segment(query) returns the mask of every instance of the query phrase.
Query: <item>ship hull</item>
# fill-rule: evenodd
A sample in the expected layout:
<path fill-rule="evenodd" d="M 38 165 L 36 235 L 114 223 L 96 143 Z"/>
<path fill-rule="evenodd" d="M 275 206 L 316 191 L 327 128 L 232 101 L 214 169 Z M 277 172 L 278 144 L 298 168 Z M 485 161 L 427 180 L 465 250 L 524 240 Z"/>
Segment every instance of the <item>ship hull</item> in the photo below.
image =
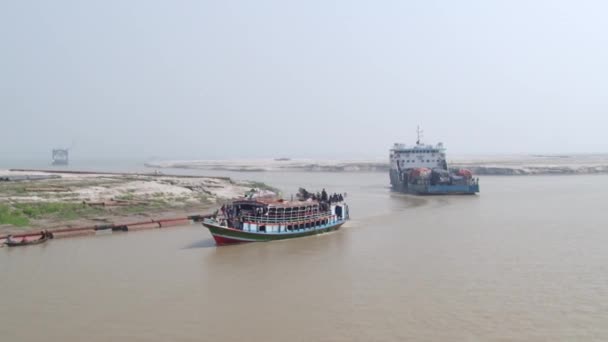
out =
<path fill-rule="evenodd" d="M 393 190 L 404 193 L 419 195 L 473 195 L 479 192 L 479 184 L 475 184 L 455 185 L 426 185 L 408 184 L 404 184 L 406 185 L 393 186 Z"/>
<path fill-rule="evenodd" d="M 414 183 L 410 183 L 404 180 L 397 171 L 391 169 L 390 176 L 390 180 L 393 191 L 417 195 L 474 195 L 480 191 L 479 182 L 471 182 L 463 184 L 436 184 L 434 185 L 429 182 Z"/>
<path fill-rule="evenodd" d="M 295 238 L 316 235 L 338 230 L 346 222 L 342 220 L 327 225 L 290 232 L 274 233 L 254 232 L 250 232 L 232 228 L 220 226 L 208 221 L 202 223 L 211 233 L 217 245 L 223 245 L 250 242 L 265 242 Z"/>

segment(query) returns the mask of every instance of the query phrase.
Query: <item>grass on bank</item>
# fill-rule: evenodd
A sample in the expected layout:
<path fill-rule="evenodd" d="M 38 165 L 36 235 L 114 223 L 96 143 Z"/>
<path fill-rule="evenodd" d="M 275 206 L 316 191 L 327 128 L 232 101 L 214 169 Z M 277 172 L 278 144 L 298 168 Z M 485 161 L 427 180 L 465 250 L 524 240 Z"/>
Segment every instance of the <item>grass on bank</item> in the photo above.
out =
<path fill-rule="evenodd" d="M 0 224 L 7 224 L 19 227 L 21 227 L 29 225 L 29 219 L 22 214 L 21 212 L 14 210 L 10 207 L 6 205 L 0 205 Z"/>
<path fill-rule="evenodd" d="M 80 203 L 45 202 L 43 203 L 24 203 L 0 204 L 0 224 L 8 224 L 20 227 L 29 226 L 31 219 L 37 219 L 54 218 L 64 220 L 71 220 L 83 217 L 99 214 L 104 210 L 100 208 L 87 206 Z"/>

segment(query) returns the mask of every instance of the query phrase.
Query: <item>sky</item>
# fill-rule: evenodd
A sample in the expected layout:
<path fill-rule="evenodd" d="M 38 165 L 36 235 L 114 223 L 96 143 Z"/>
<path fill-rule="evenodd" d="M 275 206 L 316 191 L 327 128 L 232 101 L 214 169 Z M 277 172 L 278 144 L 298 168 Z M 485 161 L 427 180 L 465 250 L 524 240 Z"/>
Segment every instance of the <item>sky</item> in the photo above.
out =
<path fill-rule="evenodd" d="M 286 157 L 301 158 L 388 158 L 388 150 L 394 142 L 415 143 L 417 124 L 423 127 L 425 143 L 443 142 L 452 154 L 572 153 L 608 153 L 608 19 L 608 3 L 601 1 L 528 0 L 496 1 L 359 1 L 275 0 L 169 1 L 147 0 L 113 1 L 0 1 L 0 158 L 49 158 L 52 147 L 72 147 L 72 158 L 210 159 Z"/>

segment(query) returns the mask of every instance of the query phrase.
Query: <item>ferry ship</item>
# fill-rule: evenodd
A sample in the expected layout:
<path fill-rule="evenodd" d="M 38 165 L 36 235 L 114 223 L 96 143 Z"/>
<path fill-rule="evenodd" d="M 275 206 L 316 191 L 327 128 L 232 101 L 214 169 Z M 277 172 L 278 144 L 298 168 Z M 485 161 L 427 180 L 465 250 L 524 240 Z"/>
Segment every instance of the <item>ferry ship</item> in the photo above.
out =
<path fill-rule="evenodd" d="M 464 169 L 449 169 L 446 159 L 445 147 L 442 142 L 435 145 L 424 144 L 421 140 L 422 132 L 418 126 L 416 144 L 411 146 L 396 142 L 390 152 L 390 180 L 392 188 L 395 191 L 420 195 L 472 194 L 479 193 L 479 180 L 474 178 L 470 170 Z"/>
<path fill-rule="evenodd" d="M 293 202 L 274 197 L 258 197 L 248 196 L 234 201 L 222 207 L 214 217 L 203 220 L 202 224 L 210 231 L 217 245 L 222 245 L 246 242 L 258 242 L 280 240 L 315 235 L 338 230 L 349 217 L 349 209 L 342 195 L 335 195 L 327 196 L 323 190 L 324 195 L 319 196 L 301 197 Z"/>

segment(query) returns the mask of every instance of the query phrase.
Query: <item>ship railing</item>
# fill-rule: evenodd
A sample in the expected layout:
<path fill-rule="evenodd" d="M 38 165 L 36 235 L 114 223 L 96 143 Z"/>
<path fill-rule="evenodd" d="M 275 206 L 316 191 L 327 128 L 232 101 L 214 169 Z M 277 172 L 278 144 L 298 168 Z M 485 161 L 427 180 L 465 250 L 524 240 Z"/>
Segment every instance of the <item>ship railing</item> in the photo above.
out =
<path fill-rule="evenodd" d="M 433 185 L 430 180 L 417 180 L 414 182 L 409 184 L 423 186 L 425 187 L 428 187 Z M 478 185 L 479 183 L 479 178 L 472 178 L 464 184 L 460 184 L 463 185 Z M 453 184 L 451 183 L 450 183 L 448 184 Z"/>

